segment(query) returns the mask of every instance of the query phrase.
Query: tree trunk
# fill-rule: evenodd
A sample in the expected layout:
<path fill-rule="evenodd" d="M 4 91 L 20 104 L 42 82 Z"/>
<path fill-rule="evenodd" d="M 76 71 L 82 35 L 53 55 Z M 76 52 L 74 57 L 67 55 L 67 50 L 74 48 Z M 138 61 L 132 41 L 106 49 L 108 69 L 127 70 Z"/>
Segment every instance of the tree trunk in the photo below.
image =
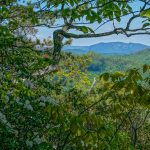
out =
<path fill-rule="evenodd" d="M 137 132 L 137 128 L 135 123 L 134 122 L 131 126 L 131 134 L 130 132 L 131 136 L 131 142 L 134 148 L 136 148 L 137 140 L 138 140 L 137 137 L 138 139 Z"/>
<path fill-rule="evenodd" d="M 69 26 L 65 26 L 61 29 L 63 30 L 58 30 L 54 31 L 53 36 L 54 45 L 53 58 L 53 65 L 57 65 L 58 64 L 60 60 L 60 56 L 62 55 L 60 55 L 63 45 L 63 41 L 64 37 L 61 32 L 62 31 L 67 32 L 69 30 Z"/>
<path fill-rule="evenodd" d="M 59 30 L 55 30 L 57 31 L 54 31 L 53 36 L 54 45 L 53 58 L 53 65 L 55 65 L 59 63 L 60 58 L 60 54 L 62 47 L 63 36 L 59 33 Z"/>

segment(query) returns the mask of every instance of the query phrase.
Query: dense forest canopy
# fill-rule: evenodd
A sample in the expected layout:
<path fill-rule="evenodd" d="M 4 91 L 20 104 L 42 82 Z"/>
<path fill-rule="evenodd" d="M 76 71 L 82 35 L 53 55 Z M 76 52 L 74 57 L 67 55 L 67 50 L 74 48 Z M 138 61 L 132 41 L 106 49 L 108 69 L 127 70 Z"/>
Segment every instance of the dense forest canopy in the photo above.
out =
<path fill-rule="evenodd" d="M 91 53 L 91 58 L 92 60 L 90 64 L 88 65 L 87 69 L 91 72 L 99 74 L 101 73 L 108 72 L 112 73 L 116 71 L 125 71 L 130 68 L 140 68 L 145 64 L 150 64 L 150 49 L 146 49 L 136 53 L 128 55 L 106 55 Z"/>
<path fill-rule="evenodd" d="M 149 140 L 150 136 L 150 64 L 145 64 L 140 70 L 137 68 L 131 68 L 123 72 L 106 72 L 93 77 L 87 69 L 94 55 L 89 54 L 81 56 L 76 56 L 70 53 L 61 52 L 63 45 L 71 43 L 71 38 L 87 38 L 107 36 L 114 34 L 125 34 L 127 37 L 136 35 L 149 34 L 150 22 L 150 0 L 139 0 L 142 6 L 137 10 L 132 9 L 132 4 L 136 4 L 137 0 L 41 0 L 35 1 L 1 0 L 0 3 L 0 149 L 21 150 L 19 149 L 51 150 L 55 149 L 60 150 L 82 150 L 87 149 L 92 150 L 96 149 L 109 150 L 115 150 L 140 149 L 148 150 L 150 146 Z M 46 39 L 42 42 L 35 38 L 39 26 L 55 29 L 53 36 L 53 40 Z M 99 23 L 99 30 L 105 24 L 111 22 L 113 30 L 104 32 L 100 30 L 94 31 L 88 24 Z M 53 47 L 42 53 L 34 49 L 37 44 L 49 45 Z M 115 26 L 115 22 L 121 22 L 123 16 L 129 16 L 127 24 L 122 27 Z M 131 25 L 136 18 L 141 20 L 139 28 L 133 28 Z M 64 38 L 70 39 L 64 42 Z M 78 29 L 80 32 L 73 31 Z"/>

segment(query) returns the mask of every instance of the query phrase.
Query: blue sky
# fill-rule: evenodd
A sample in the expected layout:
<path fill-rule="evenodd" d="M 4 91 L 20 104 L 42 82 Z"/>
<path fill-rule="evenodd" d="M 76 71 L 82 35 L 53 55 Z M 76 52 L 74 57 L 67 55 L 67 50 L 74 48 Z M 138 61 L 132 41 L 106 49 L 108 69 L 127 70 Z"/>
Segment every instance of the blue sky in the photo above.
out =
<path fill-rule="evenodd" d="M 150 35 L 143 35 L 133 36 L 129 38 L 123 35 L 114 35 L 110 36 L 104 37 L 85 39 L 73 39 L 73 44 L 71 44 L 77 46 L 86 45 L 90 45 L 101 42 L 118 42 L 135 43 L 140 43 L 148 45 L 150 45 Z M 37 37 L 41 39 L 46 38 L 50 36 L 52 37 L 53 31 L 54 31 L 53 29 L 49 29 L 44 27 L 42 27 L 38 28 L 39 32 L 38 31 Z M 101 28 L 96 32 L 106 31 L 110 31 L 109 30 L 113 29 L 113 27 L 111 23 L 110 23 Z M 126 17 L 124 17 L 121 22 L 121 23 L 116 22 L 116 26 L 124 26 L 126 23 L 128 18 Z M 140 2 L 138 0 L 133 4 L 133 8 L 136 10 L 141 6 Z M 133 23 L 132 27 L 139 27 L 137 26 L 141 25 L 141 20 L 137 20 Z M 97 28 L 99 24 L 97 23 L 95 23 L 90 26 L 92 29 L 96 29 Z M 71 32 L 77 33 L 79 33 L 75 31 L 73 31 Z"/>

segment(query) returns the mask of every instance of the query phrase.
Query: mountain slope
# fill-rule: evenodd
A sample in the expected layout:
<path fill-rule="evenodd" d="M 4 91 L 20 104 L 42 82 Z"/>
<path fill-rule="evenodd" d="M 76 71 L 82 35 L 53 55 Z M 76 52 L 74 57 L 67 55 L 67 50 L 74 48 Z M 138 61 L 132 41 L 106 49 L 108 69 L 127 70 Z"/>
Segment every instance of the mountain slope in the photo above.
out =
<path fill-rule="evenodd" d="M 146 64 L 150 65 L 150 49 L 147 49 L 133 54 L 127 55 L 109 55 L 104 55 L 96 54 L 93 56 L 91 64 L 88 66 L 88 70 L 92 72 L 99 72 L 97 73 L 107 72 L 124 71 L 130 68 L 142 68 L 143 65 Z"/>
<path fill-rule="evenodd" d="M 100 43 L 89 46 L 66 46 L 64 47 L 64 51 L 73 52 L 71 53 L 78 54 L 84 54 L 88 52 L 89 51 L 93 51 L 97 53 L 104 54 L 117 54 L 119 55 L 130 54 L 138 52 L 148 48 L 150 48 L 150 46 L 145 45 L 143 44 L 135 43 L 131 43 L 115 42 L 111 42 L 109 43 Z"/>

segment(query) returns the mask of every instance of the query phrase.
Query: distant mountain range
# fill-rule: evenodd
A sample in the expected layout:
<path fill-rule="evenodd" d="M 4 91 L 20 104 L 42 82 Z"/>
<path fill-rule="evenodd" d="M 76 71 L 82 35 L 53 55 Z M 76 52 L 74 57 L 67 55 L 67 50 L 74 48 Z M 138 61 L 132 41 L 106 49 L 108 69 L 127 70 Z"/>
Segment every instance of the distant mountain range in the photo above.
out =
<path fill-rule="evenodd" d="M 131 43 L 115 42 L 110 42 L 108 43 L 100 43 L 89 46 L 64 46 L 64 51 L 71 52 L 74 54 L 84 54 L 90 51 L 93 51 L 100 54 L 112 54 L 119 55 L 132 54 L 143 50 L 146 49 L 150 48 L 150 46 L 148 46 L 143 44 L 135 43 Z"/>

